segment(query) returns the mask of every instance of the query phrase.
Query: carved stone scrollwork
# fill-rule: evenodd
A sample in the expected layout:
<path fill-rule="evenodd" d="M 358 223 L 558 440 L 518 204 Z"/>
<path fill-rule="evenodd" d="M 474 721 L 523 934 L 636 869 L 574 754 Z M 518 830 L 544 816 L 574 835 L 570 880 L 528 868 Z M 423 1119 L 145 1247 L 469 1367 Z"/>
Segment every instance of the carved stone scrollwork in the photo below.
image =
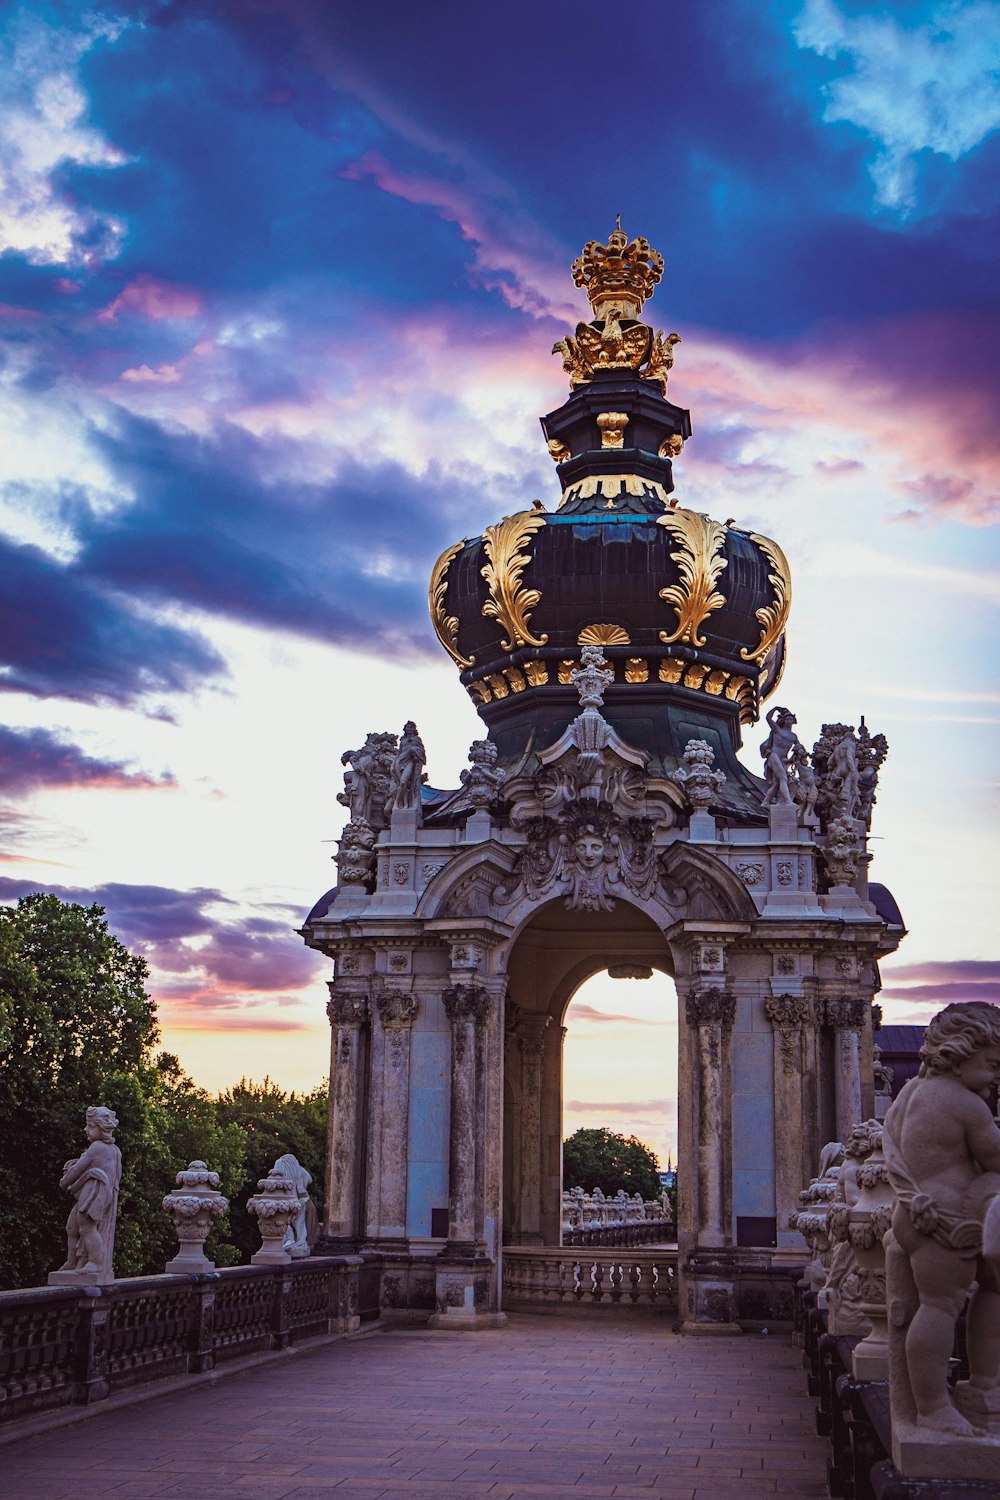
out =
<path fill-rule="evenodd" d="M 796 1051 L 801 1030 L 809 1019 L 810 1009 L 807 1001 L 801 997 L 788 995 L 766 997 L 764 1004 L 765 1012 L 774 1029 L 779 1046 L 783 1068 L 787 1074 L 793 1070 L 796 1060 Z"/>
<path fill-rule="evenodd" d="M 337 989 L 334 982 L 330 982 L 328 986 L 330 995 L 327 1005 L 327 1015 L 332 1025 L 362 1024 L 369 1019 L 369 1001 L 365 995 Z"/>
<path fill-rule="evenodd" d="M 713 986 L 693 990 L 687 995 L 685 1003 L 685 1014 L 688 1025 L 695 1027 L 719 1025 L 727 1029 L 732 1027 L 735 1017 L 736 999 L 733 993 L 720 987 Z"/>
<path fill-rule="evenodd" d="M 419 997 L 406 992 L 383 987 L 376 996 L 376 1003 L 383 1026 L 387 1029 L 403 1029 L 411 1026 L 419 1008 Z"/>
<path fill-rule="evenodd" d="M 488 1012 L 489 1002 L 489 992 L 481 986 L 462 984 L 458 984 L 445 989 L 442 995 L 443 1005 L 450 1022 L 477 1021 L 485 1018 Z"/>
<path fill-rule="evenodd" d="M 841 996 L 826 998 L 824 1019 L 828 1026 L 859 1031 L 863 1029 L 866 1010 L 866 1000 L 860 996 Z"/>

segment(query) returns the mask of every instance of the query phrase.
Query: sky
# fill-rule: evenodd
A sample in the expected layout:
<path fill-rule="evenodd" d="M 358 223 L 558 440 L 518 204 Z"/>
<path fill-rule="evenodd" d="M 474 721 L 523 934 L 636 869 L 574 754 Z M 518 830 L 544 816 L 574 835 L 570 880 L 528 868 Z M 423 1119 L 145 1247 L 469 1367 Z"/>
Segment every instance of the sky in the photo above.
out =
<path fill-rule="evenodd" d="M 0 689 L 0 900 L 40 888 L 106 907 L 113 931 L 148 959 L 166 1045 L 211 1089 L 266 1072 L 287 1087 L 312 1087 L 326 1072 L 325 962 L 294 931 L 333 876 L 342 751 L 413 716 L 427 745 L 431 784 L 453 787 L 480 724 L 427 622 L 426 578 L 445 545 L 559 489 L 536 420 L 566 399 L 565 375 L 548 350 L 587 310 L 568 269 L 586 239 L 607 237 L 616 217 L 663 252 L 667 269 L 646 317 L 681 334 L 669 395 L 692 412 L 694 435 L 674 469 L 680 503 L 778 538 L 793 568 L 789 663 L 780 691 L 810 745 L 825 720 L 866 721 L 891 741 L 875 813 L 872 875 L 892 888 L 911 933 L 884 971 L 887 1020 L 925 1020 L 951 998 L 998 1000 L 995 734 L 1000 696 L 991 648 L 997 601 L 1000 151 L 1000 6 L 986 2 L 876 6 L 861 0 L 681 0 L 632 6 L 612 45 L 601 0 L 496 7 L 309 0 L 7 5 L 0 10 Z M 571 1010 L 567 1121 L 652 1133 L 676 1089 L 666 1062 L 640 1070 L 654 1021 L 669 1058 L 677 1009 L 668 983 L 595 980 Z M 743 753 L 759 768 L 757 728 Z"/>

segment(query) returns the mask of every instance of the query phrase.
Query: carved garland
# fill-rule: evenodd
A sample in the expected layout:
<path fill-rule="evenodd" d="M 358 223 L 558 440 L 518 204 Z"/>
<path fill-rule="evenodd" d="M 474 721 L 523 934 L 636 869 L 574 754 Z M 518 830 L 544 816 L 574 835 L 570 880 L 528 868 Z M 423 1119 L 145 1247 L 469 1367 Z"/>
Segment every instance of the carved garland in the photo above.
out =
<path fill-rule="evenodd" d="M 536 512 L 522 512 L 503 519 L 497 524 L 485 529 L 483 540 L 488 563 L 480 570 L 490 589 L 490 596 L 481 610 L 484 616 L 495 618 L 508 633 L 508 639 L 501 640 L 501 649 L 508 651 L 524 645 L 542 646 L 548 642 L 548 635 L 534 636 L 530 633 L 528 623 L 531 611 L 541 600 L 540 590 L 520 588 L 523 571 L 531 560 L 530 553 L 517 550 L 546 523 L 546 516 Z"/>
<path fill-rule="evenodd" d="M 809 1018 L 810 1012 L 808 1004 L 803 998 L 789 995 L 767 997 L 764 1002 L 765 1013 L 774 1028 L 779 1045 L 783 1069 L 786 1074 L 791 1073 L 799 1056 L 799 1040 L 801 1029 Z"/>
<path fill-rule="evenodd" d="M 459 622 L 456 616 L 446 616 L 444 600 L 448 585 L 447 575 L 453 560 L 466 544 L 461 540 L 447 549 L 438 560 L 432 572 L 429 588 L 429 605 L 432 623 L 440 642 L 461 670 L 467 669 L 475 664 L 475 657 L 464 657 L 458 649 L 457 641 Z"/>
<path fill-rule="evenodd" d="M 714 588 L 729 562 L 721 555 L 726 535 L 725 526 L 693 512 L 679 509 L 657 517 L 658 523 L 666 527 L 680 542 L 681 550 L 669 554 L 678 566 L 682 582 L 660 590 L 660 597 L 673 606 L 677 615 L 677 628 L 671 635 L 661 630 L 660 638 L 666 645 L 678 640 L 701 648 L 707 643 L 697 632 L 707 616 L 726 604 L 726 597 Z"/>
<path fill-rule="evenodd" d="M 753 532 L 749 537 L 760 549 L 775 570 L 768 575 L 768 581 L 776 591 L 773 602 L 757 610 L 756 617 L 762 628 L 760 640 L 753 652 L 741 647 L 741 658 L 761 665 L 780 637 L 786 625 L 791 605 L 791 582 L 789 566 L 782 550 L 775 541 Z"/>

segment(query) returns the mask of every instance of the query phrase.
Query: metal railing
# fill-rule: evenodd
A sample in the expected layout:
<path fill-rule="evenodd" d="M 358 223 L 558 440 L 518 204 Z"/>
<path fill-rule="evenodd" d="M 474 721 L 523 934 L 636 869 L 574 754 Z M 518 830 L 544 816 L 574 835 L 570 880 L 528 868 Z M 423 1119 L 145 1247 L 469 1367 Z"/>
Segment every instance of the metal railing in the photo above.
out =
<path fill-rule="evenodd" d="M 555 1248 L 508 1246 L 503 1250 L 502 1307 L 508 1311 L 545 1312 L 570 1312 L 576 1310 L 638 1311 L 662 1315 L 677 1315 L 677 1247 L 635 1248 L 629 1251 L 584 1252 L 569 1246 Z"/>

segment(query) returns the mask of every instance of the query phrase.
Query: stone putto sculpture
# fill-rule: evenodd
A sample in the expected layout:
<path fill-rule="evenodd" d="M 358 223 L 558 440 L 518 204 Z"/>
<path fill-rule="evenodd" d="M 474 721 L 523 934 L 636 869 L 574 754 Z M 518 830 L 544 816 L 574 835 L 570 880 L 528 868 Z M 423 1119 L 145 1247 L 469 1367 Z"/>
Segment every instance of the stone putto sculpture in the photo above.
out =
<path fill-rule="evenodd" d="M 114 1141 L 114 1132 L 119 1123 L 113 1110 L 96 1106 L 87 1108 L 85 1128 L 88 1146 L 79 1157 L 66 1162 L 59 1186 L 74 1196 L 75 1202 L 67 1221 L 67 1257 L 62 1267 L 49 1275 L 49 1283 L 109 1284 L 114 1280 L 113 1261 L 115 1226 L 121 1171 L 121 1153 Z"/>
<path fill-rule="evenodd" d="M 312 1176 L 293 1154 L 287 1152 L 276 1160 L 271 1174 L 282 1172 L 290 1180 L 301 1203 L 301 1207 L 289 1224 L 281 1247 L 294 1259 L 306 1258 L 311 1254 L 310 1229 L 315 1229 L 316 1215 L 308 1190 L 313 1181 Z"/>
<path fill-rule="evenodd" d="M 306 1207 L 306 1200 L 298 1193 L 295 1182 L 278 1161 L 266 1176 L 258 1181 L 258 1193 L 247 1201 L 247 1210 L 256 1217 L 262 1241 L 261 1247 L 251 1258 L 251 1264 L 286 1265 L 292 1257 L 286 1246 L 286 1240 L 291 1226 Z"/>
<path fill-rule="evenodd" d="M 760 751 L 764 763 L 766 784 L 763 805 L 767 807 L 776 804 L 791 805 L 794 801 L 789 776 L 789 771 L 797 751 L 803 749 L 793 727 L 797 721 L 795 716 L 788 708 L 776 707 L 767 712 L 766 721 L 771 731 L 762 744 Z"/>
<path fill-rule="evenodd" d="M 340 762 L 349 768 L 345 773 L 343 792 L 337 793 L 337 801 L 349 808 L 351 821 L 359 820 L 378 832 L 387 827 L 387 815 L 392 783 L 392 774 L 397 748 L 396 735 L 386 732 L 369 732 L 361 749 L 345 751 Z"/>
<path fill-rule="evenodd" d="M 205 1162 L 196 1159 L 176 1175 L 175 1189 L 163 1198 L 163 1209 L 172 1216 L 179 1243 L 178 1252 L 165 1266 L 166 1273 L 204 1272 L 214 1269 L 214 1262 L 208 1259 L 204 1252 L 205 1241 L 216 1220 L 224 1215 L 228 1208 L 228 1200 L 219 1192 L 220 1174 L 208 1169 Z"/>
<path fill-rule="evenodd" d="M 985 1468 L 949 1453 L 943 1477 L 983 1477 L 1000 1472 L 1000 1133 L 985 1099 L 1000 1080 L 1000 1008 L 984 1002 L 950 1004 L 932 1020 L 925 1034 L 918 1077 L 908 1082 L 886 1114 L 883 1146 L 890 1182 L 896 1197 L 887 1249 L 888 1294 L 891 1326 L 890 1389 L 894 1430 L 902 1422 L 916 1426 L 918 1439 L 934 1435 L 964 1439 L 992 1438 Z M 971 1378 L 949 1393 L 948 1376 L 956 1320 L 974 1283 L 978 1287 L 968 1307 L 966 1337 Z"/>
<path fill-rule="evenodd" d="M 831 1204 L 837 1189 L 840 1169 L 846 1150 L 840 1141 L 826 1143 L 821 1152 L 818 1175 L 799 1194 L 801 1209 L 793 1211 L 789 1216 L 789 1227 L 802 1235 L 812 1252 L 813 1258 L 806 1267 L 805 1280 L 810 1291 L 816 1294 L 821 1292 L 828 1274 L 832 1247 L 827 1224 Z"/>
<path fill-rule="evenodd" d="M 460 778 L 469 800 L 475 809 L 487 809 L 494 802 L 506 777 L 506 772 L 497 766 L 498 749 L 495 743 L 488 739 L 479 739 L 471 744 L 469 751 L 470 768 L 461 770 Z"/>
<path fill-rule="evenodd" d="M 830 1267 L 824 1290 L 828 1313 L 828 1330 L 837 1336 L 866 1335 L 871 1331 L 871 1324 L 863 1309 L 864 1298 L 859 1264 L 850 1232 L 851 1215 L 857 1205 L 862 1191 L 859 1174 L 862 1165 L 877 1144 L 882 1129 L 880 1121 L 870 1120 L 854 1125 L 844 1146 L 844 1158 L 839 1171 L 836 1192 L 827 1217 L 827 1232 L 835 1244 L 830 1260 Z"/>

